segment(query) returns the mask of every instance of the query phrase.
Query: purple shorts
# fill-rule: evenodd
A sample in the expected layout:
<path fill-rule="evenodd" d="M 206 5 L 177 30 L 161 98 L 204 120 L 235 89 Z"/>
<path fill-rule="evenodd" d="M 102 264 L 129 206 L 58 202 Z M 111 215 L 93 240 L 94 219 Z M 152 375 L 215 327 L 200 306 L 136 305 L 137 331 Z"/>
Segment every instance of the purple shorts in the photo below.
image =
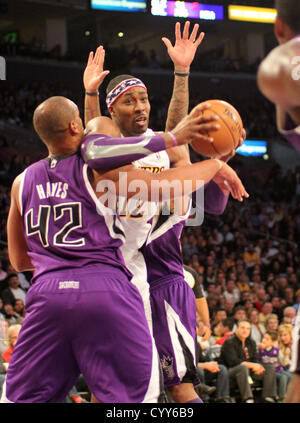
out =
<path fill-rule="evenodd" d="M 152 314 L 154 339 L 159 353 L 160 361 L 164 377 L 165 387 L 177 385 L 183 382 L 198 384 L 199 382 L 196 369 L 196 305 L 195 296 L 192 290 L 182 277 L 171 275 L 160 279 L 150 284 L 150 295 Z"/>
<path fill-rule="evenodd" d="M 76 382 L 81 372 L 90 389 L 98 400 L 105 403 L 120 402 L 156 402 L 159 395 L 159 371 L 158 360 L 145 316 L 142 300 L 136 288 L 120 270 L 107 265 L 97 265 L 75 270 L 51 273 L 35 282 L 28 292 L 26 299 L 26 315 L 8 368 L 6 384 L 6 399 L 11 402 L 30 403 L 61 402 Z"/>

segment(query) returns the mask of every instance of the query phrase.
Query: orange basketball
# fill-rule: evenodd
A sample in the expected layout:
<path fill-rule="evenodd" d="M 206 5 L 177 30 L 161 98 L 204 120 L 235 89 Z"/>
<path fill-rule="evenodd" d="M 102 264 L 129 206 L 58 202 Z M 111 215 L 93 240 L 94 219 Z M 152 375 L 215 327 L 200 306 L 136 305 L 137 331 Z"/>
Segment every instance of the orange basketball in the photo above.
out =
<path fill-rule="evenodd" d="M 208 103 L 211 105 L 209 109 L 205 109 L 202 113 L 205 115 L 210 115 L 215 114 L 219 116 L 218 124 L 220 125 L 220 129 L 206 134 L 214 139 L 212 143 L 200 141 L 195 141 L 191 143 L 192 148 L 198 153 L 204 156 L 211 157 L 219 157 L 227 154 L 238 147 L 239 140 L 242 136 L 243 122 L 237 110 L 230 104 L 222 100 L 215 99 L 200 103 L 203 104 Z"/>

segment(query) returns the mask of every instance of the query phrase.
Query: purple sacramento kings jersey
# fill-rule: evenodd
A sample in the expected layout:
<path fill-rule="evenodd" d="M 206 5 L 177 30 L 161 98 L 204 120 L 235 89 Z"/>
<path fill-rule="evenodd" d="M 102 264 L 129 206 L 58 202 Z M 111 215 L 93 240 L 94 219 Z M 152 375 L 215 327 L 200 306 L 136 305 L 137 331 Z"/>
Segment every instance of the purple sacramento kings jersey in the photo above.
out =
<path fill-rule="evenodd" d="M 147 243 L 143 246 L 142 251 L 147 266 L 148 278 L 149 283 L 168 275 L 172 274 L 184 277 L 180 237 L 189 215 L 191 208 L 191 204 L 189 204 L 185 215 L 180 216 L 174 214 L 170 216 L 161 213 L 155 222 L 153 218 L 152 228 L 147 240 Z M 212 181 L 206 185 L 204 191 L 204 211 L 209 213 L 218 214 L 222 214 L 228 202 L 228 195 L 224 195 L 215 183 Z"/>
<path fill-rule="evenodd" d="M 20 201 L 28 249 L 28 253 L 35 268 L 33 282 L 38 277 L 48 272 L 73 268 L 81 268 L 90 264 L 106 263 L 122 269 L 131 278 L 130 272 L 126 268 L 119 247 L 125 242 L 121 224 L 116 216 L 98 200 L 88 179 L 88 167 L 77 154 L 62 159 L 44 159 L 28 167 L 23 173 L 23 178 L 20 189 Z"/>
<path fill-rule="evenodd" d="M 279 111 L 277 117 L 277 126 L 279 131 L 287 140 L 294 148 L 300 152 L 300 124 L 298 127 L 289 116 L 289 115 L 283 112 L 284 111 Z"/>
<path fill-rule="evenodd" d="M 147 266 L 148 284 L 170 274 L 184 277 L 180 238 L 182 230 L 189 216 L 191 203 L 189 206 L 186 214 L 181 216 L 175 214 L 168 216 L 161 213 L 156 221 L 153 221 L 152 229 L 145 245 L 143 246 L 142 251 Z"/>

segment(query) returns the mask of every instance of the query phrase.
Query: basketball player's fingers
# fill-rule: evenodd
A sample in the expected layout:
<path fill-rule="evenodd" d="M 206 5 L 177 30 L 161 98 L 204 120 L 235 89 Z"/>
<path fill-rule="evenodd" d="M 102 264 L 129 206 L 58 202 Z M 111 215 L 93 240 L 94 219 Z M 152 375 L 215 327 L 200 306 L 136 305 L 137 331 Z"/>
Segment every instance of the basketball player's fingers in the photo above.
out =
<path fill-rule="evenodd" d="M 190 111 L 190 116 L 198 115 L 199 114 L 205 110 L 209 109 L 211 105 L 210 103 L 207 103 L 203 104 L 199 104 L 193 108 L 191 112 Z"/>
<path fill-rule="evenodd" d="M 218 115 L 213 115 L 213 114 L 211 115 L 203 115 L 197 116 L 194 121 L 200 124 L 209 123 L 215 122 L 213 123 L 217 123 L 221 120 L 220 119 Z"/>
<path fill-rule="evenodd" d="M 181 22 L 176 22 L 175 27 L 175 37 L 176 41 L 180 41 L 181 39 L 180 23 Z"/>
<path fill-rule="evenodd" d="M 101 56 L 101 55 L 103 51 L 103 46 L 99 46 L 96 51 L 95 58 L 94 56 L 94 61 L 96 64 L 100 64 L 99 63 Z"/>
<path fill-rule="evenodd" d="M 183 37 L 181 37 L 185 40 L 189 39 L 188 38 L 189 33 L 190 21 L 186 21 L 184 26 L 183 33 Z"/>
<path fill-rule="evenodd" d="M 189 39 L 190 41 L 194 42 L 196 40 L 197 34 L 199 28 L 199 24 L 195 24 L 192 31 L 190 36 Z"/>
<path fill-rule="evenodd" d="M 102 50 L 99 57 L 99 63 L 98 63 L 101 68 L 103 69 L 103 67 L 105 56 L 105 51 L 103 48 Z"/>
<path fill-rule="evenodd" d="M 194 44 L 195 44 L 197 48 L 201 43 L 205 35 L 204 31 L 203 33 L 202 31 L 197 39 L 196 39 Z"/>
<path fill-rule="evenodd" d="M 193 108 L 189 114 L 190 117 L 194 117 L 201 114 L 202 112 L 210 107 L 210 104 L 206 103 L 207 104 L 199 104 Z"/>
<path fill-rule="evenodd" d="M 244 187 L 240 179 L 238 179 L 235 186 L 235 190 L 237 198 L 239 201 L 243 201 L 243 197 L 244 197 L 248 198 L 249 196 Z"/>
<path fill-rule="evenodd" d="M 230 190 L 230 188 L 224 183 L 217 183 L 217 184 L 225 196 L 226 195 L 227 195 Z"/>
<path fill-rule="evenodd" d="M 110 72 L 111 71 L 103 71 L 99 77 L 98 83 L 101 84 L 104 79 Z"/>
<path fill-rule="evenodd" d="M 164 37 L 163 36 L 162 40 L 169 51 L 170 48 L 172 48 L 172 44 L 168 38 Z"/>
<path fill-rule="evenodd" d="M 89 54 L 88 59 L 87 65 L 88 65 L 92 64 L 94 53 L 93 55 L 93 51 L 92 50 Z"/>

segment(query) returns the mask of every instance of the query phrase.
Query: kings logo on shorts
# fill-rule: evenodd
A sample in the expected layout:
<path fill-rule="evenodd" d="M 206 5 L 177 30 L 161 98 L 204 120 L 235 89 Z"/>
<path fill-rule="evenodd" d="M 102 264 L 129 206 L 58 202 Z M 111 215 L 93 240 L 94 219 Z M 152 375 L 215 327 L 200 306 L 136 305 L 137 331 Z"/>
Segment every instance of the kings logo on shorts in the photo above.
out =
<path fill-rule="evenodd" d="M 173 379 L 175 376 L 175 372 L 173 366 L 173 357 L 167 357 L 163 355 L 163 356 L 160 361 L 161 361 L 161 363 L 162 369 L 165 374 L 167 377 L 168 378 Z"/>

